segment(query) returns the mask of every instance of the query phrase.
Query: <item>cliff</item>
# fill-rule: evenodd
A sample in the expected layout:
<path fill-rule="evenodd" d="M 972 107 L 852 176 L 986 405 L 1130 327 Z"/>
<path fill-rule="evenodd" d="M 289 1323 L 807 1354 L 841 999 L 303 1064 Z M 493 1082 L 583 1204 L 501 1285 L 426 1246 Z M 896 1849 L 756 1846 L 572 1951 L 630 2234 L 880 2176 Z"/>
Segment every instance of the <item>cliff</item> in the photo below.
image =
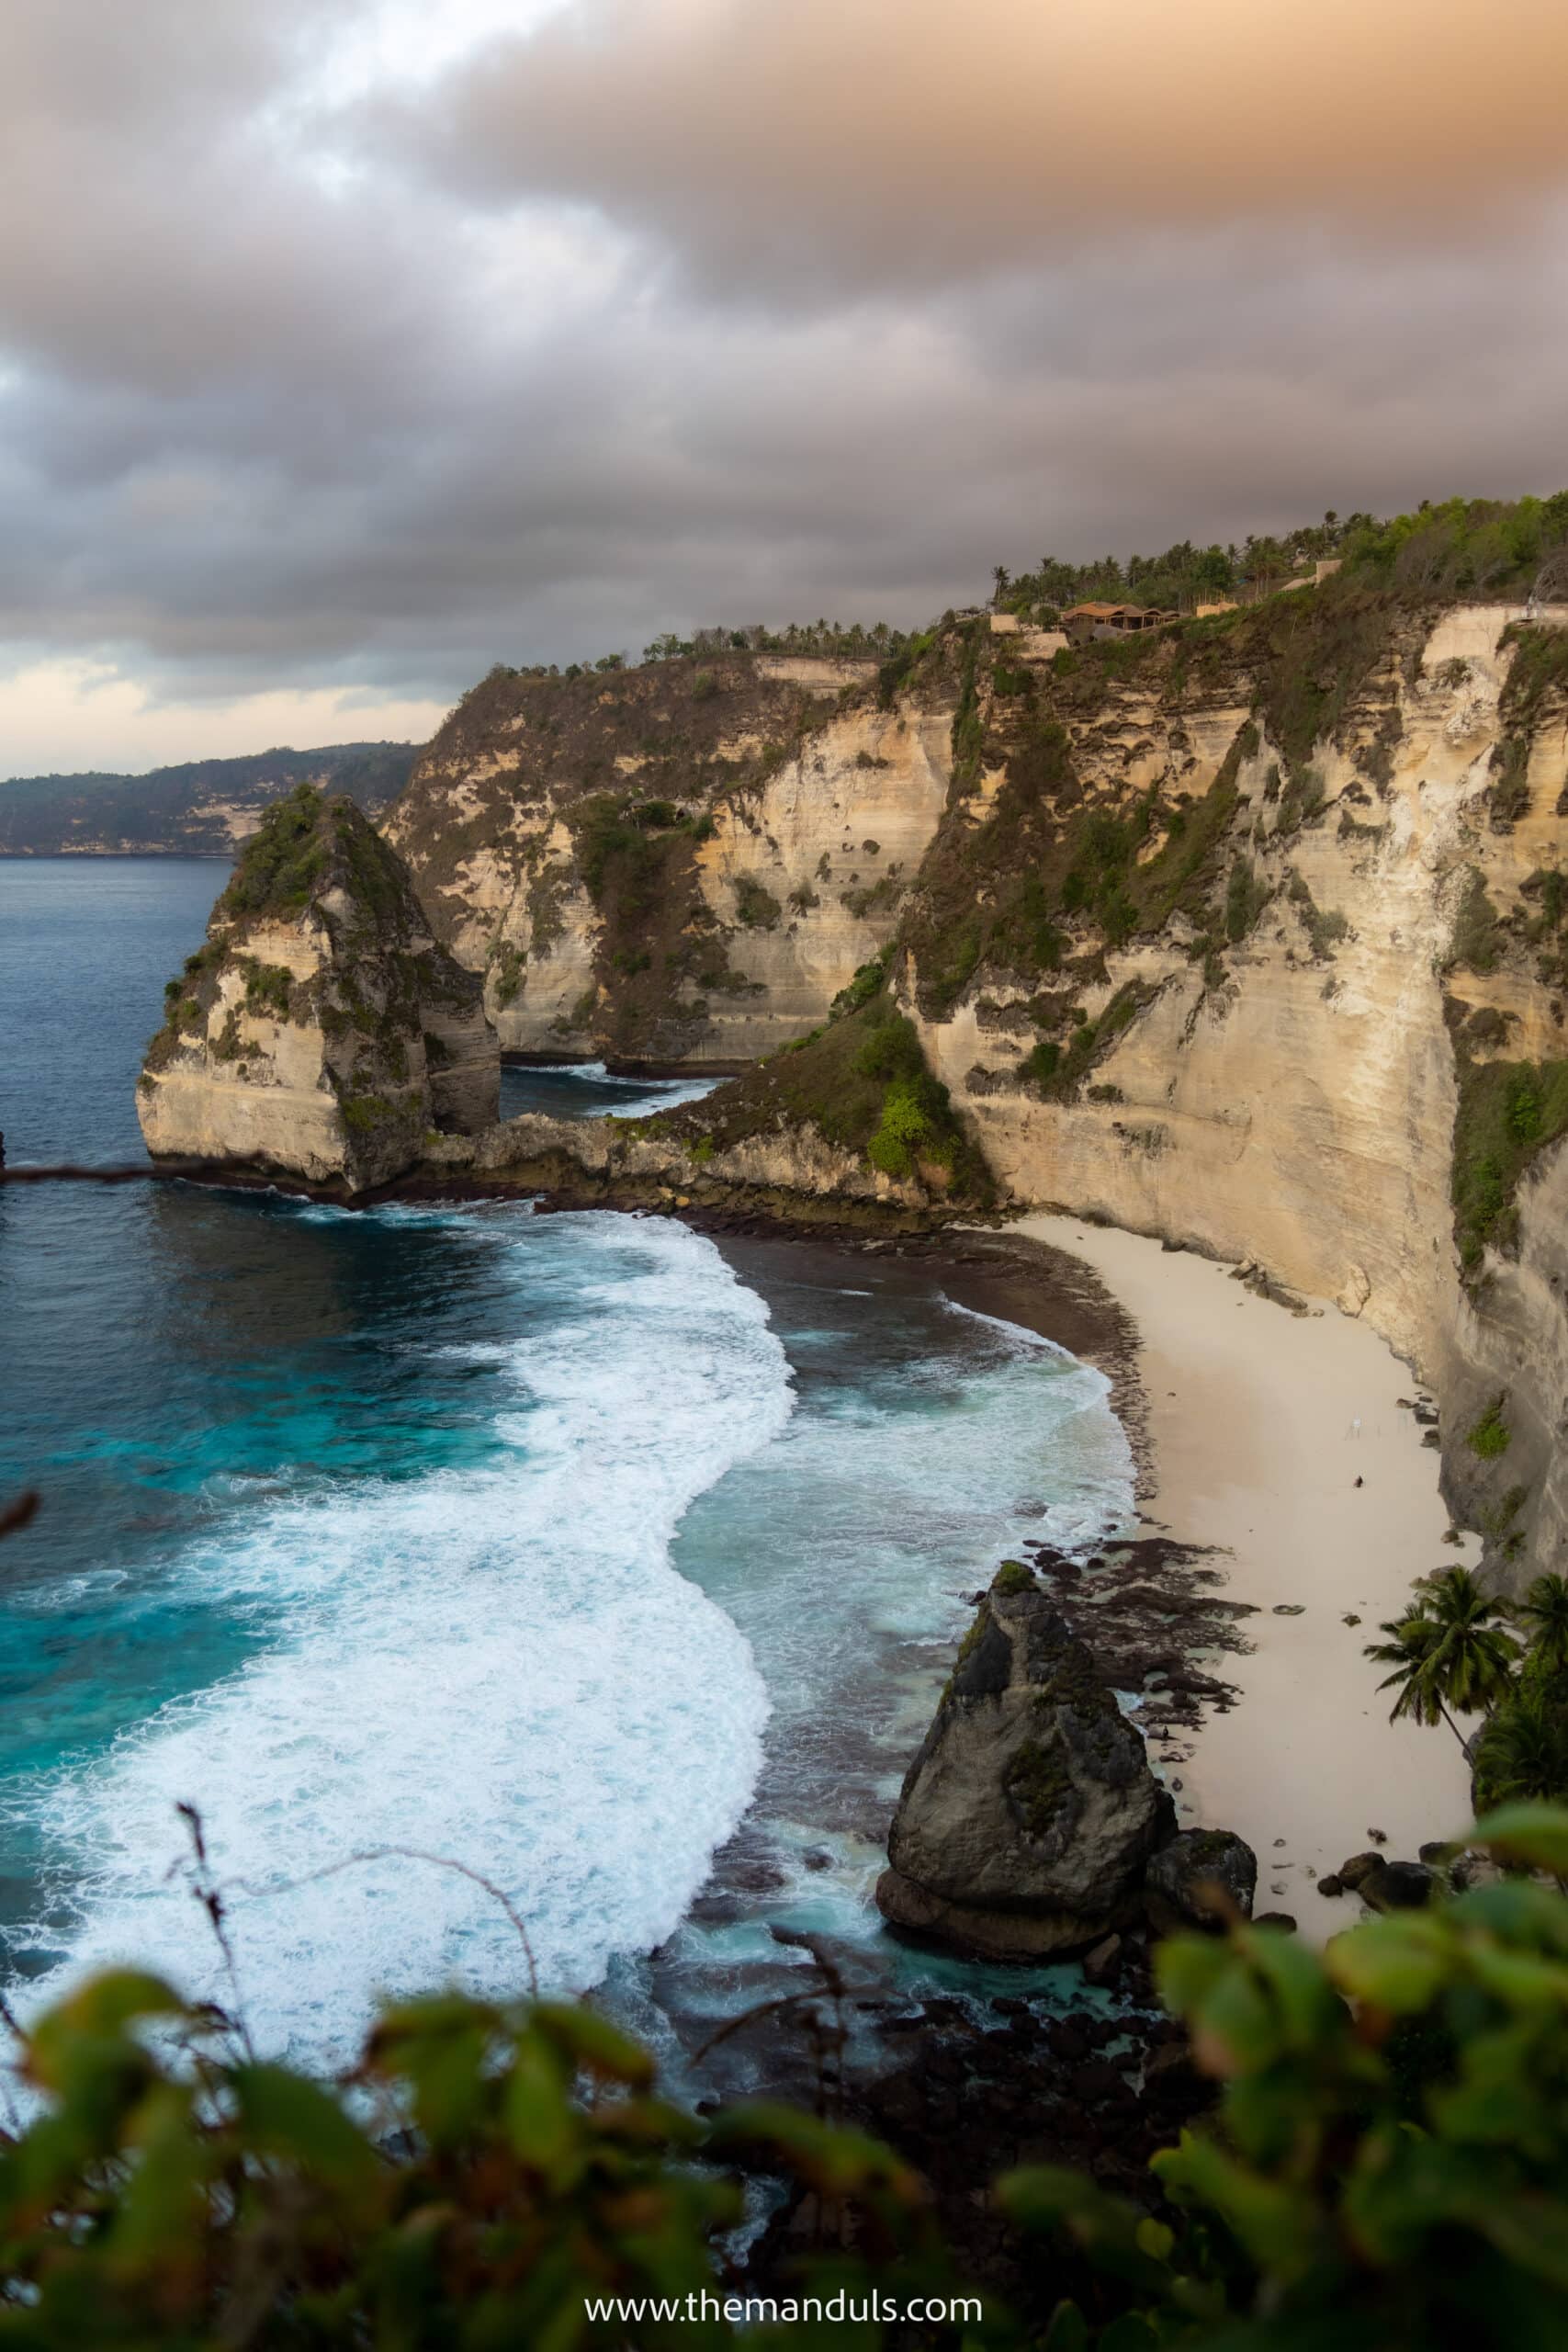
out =
<path fill-rule="evenodd" d="M 568 677 L 496 671 L 465 698 L 423 755 L 384 829 L 410 868 L 442 942 L 484 981 L 486 1008 L 506 1051 L 564 1057 L 593 1056 L 720 1065 L 750 1061 L 823 1019 L 833 998 L 894 935 L 903 900 L 942 812 L 951 775 L 950 724 L 940 651 L 930 650 L 920 701 L 900 699 L 895 663 L 811 655 L 718 652 Z"/>
<path fill-rule="evenodd" d="M 475 980 L 434 941 L 404 867 L 353 804 L 303 785 L 268 811 L 214 908 L 206 941 L 165 989 L 165 1022 L 149 1046 L 138 1089 L 138 1113 L 148 1148 L 157 1157 L 196 1158 L 216 1165 L 281 1171 L 355 1193 L 395 1177 L 419 1158 L 430 1131 L 479 1129 L 498 1116 L 499 1056 Z"/>
<path fill-rule="evenodd" d="M 1556 1441 L 1567 1407 L 1568 884 L 1561 862 L 1568 789 L 1568 611 L 1437 600 L 1343 578 L 1131 640 L 1066 648 L 1047 632 L 950 618 L 881 662 L 732 650 L 565 677 L 496 672 L 460 704 L 385 820 L 388 917 L 314 882 L 295 904 L 251 902 L 243 866 L 148 1059 L 142 1116 L 152 1147 L 369 1184 L 423 1152 L 430 1175 L 507 1170 L 587 1197 L 837 1199 L 911 1215 L 1005 1202 L 1065 1208 L 1235 1260 L 1368 1317 L 1440 1396 L 1445 1490 L 1506 1580 L 1559 1562 L 1568 1530 L 1568 1484 Z M 426 1128 L 475 1127 L 495 1098 L 479 990 L 509 1050 L 750 1068 L 705 1103 L 611 1141 L 518 1123 L 472 1148 L 422 1144 Z"/>
<path fill-rule="evenodd" d="M 1568 1485 L 1555 1441 L 1567 1404 L 1568 1198 L 1568 885 L 1561 867 L 1568 783 L 1568 613 L 1381 590 L 1344 578 L 1129 641 L 1066 648 L 1046 631 L 949 619 L 881 666 L 736 652 L 566 680 L 498 673 L 465 699 L 388 819 L 442 937 L 483 982 L 505 1047 L 709 1065 L 768 1057 L 693 1116 L 685 1144 L 721 1155 L 764 1136 L 917 1187 L 931 1204 L 1003 1197 L 1098 1217 L 1237 1260 L 1367 1317 L 1442 1397 L 1445 1485 L 1456 1513 L 1483 1530 L 1498 1574 L 1556 1562 L 1568 1529 Z"/>
<path fill-rule="evenodd" d="M 894 980 L 932 1068 L 1007 1193 L 1241 1260 L 1368 1317 L 1441 1394 L 1446 1487 L 1456 1512 L 1486 1532 L 1497 1573 L 1557 1563 L 1568 1521 L 1557 1434 L 1568 1400 L 1564 1135 L 1568 1122 L 1562 820 L 1568 797 L 1568 614 L 1528 621 L 1520 605 L 1432 605 L 1335 584 L 1139 642 L 1083 648 L 1031 673 L 972 635 L 952 798 L 901 929 Z"/>

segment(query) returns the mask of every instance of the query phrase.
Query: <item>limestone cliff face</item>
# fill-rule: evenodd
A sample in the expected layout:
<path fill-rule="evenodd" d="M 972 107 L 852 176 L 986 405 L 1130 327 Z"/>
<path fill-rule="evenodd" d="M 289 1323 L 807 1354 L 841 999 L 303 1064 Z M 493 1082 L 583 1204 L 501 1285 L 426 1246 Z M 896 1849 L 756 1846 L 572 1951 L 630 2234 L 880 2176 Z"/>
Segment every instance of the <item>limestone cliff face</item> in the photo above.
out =
<path fill-rule="evenodd" d="M 1440 1389 L 1450 1496 L 1489 1536 L 1501 1572 L 1562 1564 L 1568 1493 L 1557 1440 L 1568 1406 L 1568 1160 L 1559 1138 L 1568 1127 L 1568 877 L 1562 874 L 1568 775 L 1568 614 L 1520 628 L 1520 608 L 1468 606 L 1436 614 L 1351 598 L 1301 599 L 1209 638 L 1057 662 L 1033 695 L 978 670 L 969 757 L 907 920 L 897 987 L 931 1061 L 1010 1193 L 1230 1256 L 1255 1258 L 1285 1281 L 1363 1314 Z"/>
<path fill-rule="evenodd" d="M 275 1170 L 356 1192 L 395 1177 L 418 1158 L 429 1130 L 480 1128 L 498 1115 L 499 1055 L 476 980 L 434 943 L 402 865 L 347 798 L 328 799 L 306 785 L 270 809 L 212 912 L 206 942 L 166 991 L 166 1019 L 147 1054 L 136 1098 L 143 1135 L 153 1154 Z"/>
<path fill-rule="evenodd" d="M 918 701 L 878 690 L 876 664 L 864 661 L 728 652 L 567 679 L 498 672 L 472 692 L 433 741 L 385 822 L 386 836 L 406 859 L 438 933 L 457 959 L 484 978 L 486 1006 L 506 1051 L 706 1063 L 750 1060 L 822 1021 L 835 994 L 891 940 L 907 890 L 939 822 L 951 776 L 951 682 L 937 662 Z"/>

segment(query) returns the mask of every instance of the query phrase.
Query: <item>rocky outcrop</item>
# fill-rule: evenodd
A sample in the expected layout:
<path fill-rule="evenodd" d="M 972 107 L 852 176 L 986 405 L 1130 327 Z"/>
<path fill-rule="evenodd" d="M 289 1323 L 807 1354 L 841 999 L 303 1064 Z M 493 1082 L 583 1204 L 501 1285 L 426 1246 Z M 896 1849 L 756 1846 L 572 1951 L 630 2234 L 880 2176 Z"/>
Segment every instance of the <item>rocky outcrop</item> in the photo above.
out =
<path fill-rule="evenodd" d="M 861 1210 L 921 1221 L 932 1204 L 932 1194 L 917 1175 L 903 1180 L 875 1170 L 861 1156 L 827 1141 L 812 1128 L 748 1136 L 720 1150 L 694 1125 L 560 1118 L 527 1114 L 474 1134 L 426 1137 L 420 1166 L 423 1177 L 472 1179 L 548 1193 L 564 1202 L 666 1208 L 783 1209 L 807 1222 L 814 1205 L 828 1218 L 850 1221 Z"/>
<path fill-rule="evenodd" d="M 1250 1847 L 1234 1832 L 1193 1829 L 1180 1832 L 1152 1857 L 1145 1878 L 1145 1901 L 1151 1926 L 1163 1935 L 1194 1928 L 1212 1932 L 1221 1931 L 1236 1918 L 1251 1917 L 1258 1876 L 1258 1859 Z"/>
<path fill-rule="evenodd" d="M 396 1178 L 421 1156 L 432 1134 L 482 1129 L 498 1116 L 499 1056 L 477 980 L 434 941 L 404 866 L 352 803 L 302 786 L 269 811 L 214 908 L 206 941 L 166 989 L 166 1017 L 145 1058 L 136 1101 L 143 1135 L 153 1155 L 279 1172 L 356 1193 Z"/>
<path fill-rule="evenodd" d="M 879 683 L 875 662 L 728 650 L 570 677 L 499 670 L 467 696 L 425 752 L 386 824 L 451 953 L 484 978 L 487 1008 L 507 1052 L 719 1064 L 748 1061 L 820 1023 L 835 996 L 887 943 L 947 797 L 954 680 L 939 660 L 916 699 Z"/>
<path fill-rule="evenodd" d="M 933 1722 L 905 1781 L 888 1846 L 890 1867 L 877 1884 L 877 1904 L 889 1922 L 984 1956 L 1015 1959 L 1082 1950 L 1136 1916 L 1148 1857 L 1175 1826 L 1172 1811 L 1149 1768 L 1142 1738 L 1097 1674 L 1089 1651 L 1025 1569 L 1009 1562 L 981 1600 Z"/>

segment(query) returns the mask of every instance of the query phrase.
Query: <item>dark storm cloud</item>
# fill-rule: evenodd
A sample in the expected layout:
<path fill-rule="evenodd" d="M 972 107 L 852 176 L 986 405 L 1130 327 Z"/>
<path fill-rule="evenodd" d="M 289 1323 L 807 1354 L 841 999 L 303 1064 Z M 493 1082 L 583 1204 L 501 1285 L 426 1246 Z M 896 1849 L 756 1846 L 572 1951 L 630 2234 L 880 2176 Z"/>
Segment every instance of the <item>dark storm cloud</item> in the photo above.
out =
<path fill-rule="evenodd" d="M 928 286 L 998 266 L 1060 258 L 1064 246 L 1116 233 L 1303 216 L 1423 236 L 1467 236 L 1553 187 L 1564 170 L 1568 14 L 1558 0 L 1126 0 L 1100 8 L 1074 0 L 992 0 L 968 10 L 942 0 L 801 0 L 781 9 L 741 0 L 577 0 L 528 38 L 502 44 L 402 120 L 408 146 L 476 198 L 565 194 L 663 235 L 688 264 L 735 292 Z"/>
<path fill-rule="evenodd" d="M 698 0 L 563 12 L 530 40 L 492 43 L 433 85 L 345 96 L 319 77 L 323 51 L 372 2 L 14 0 L 0 17 L 0 639 L 65 652 L 109 652 L 171 693 L 338 681 L 449 694 L 491 660 L 592 652 L 705 618 L 830 615 L 910 622 L 982 588 L 992 562 L 1275 526 L 1322 509 L 1556 483 L 1567 341 L 1559 98 L 1568 17 L 1558 6 L 1145 5 L 1100 13 L 997 0 L 984 12 L 807 0 L 785 11 Z"/>

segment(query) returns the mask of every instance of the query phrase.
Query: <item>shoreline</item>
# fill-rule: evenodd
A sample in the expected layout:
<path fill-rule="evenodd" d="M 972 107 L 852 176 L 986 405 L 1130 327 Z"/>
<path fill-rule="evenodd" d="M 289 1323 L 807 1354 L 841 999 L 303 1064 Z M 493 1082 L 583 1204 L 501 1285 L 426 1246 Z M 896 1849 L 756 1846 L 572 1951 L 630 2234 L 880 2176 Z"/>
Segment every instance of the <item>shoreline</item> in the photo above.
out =
<path fill-rule="evenodd" d="M 1149 1531 L 1213 1553 L 1230 1600 L 1248 1606 L 1241 1649 L 1216 1668 L 1237 1694 L 1234 1707 L 1204 1711 L 1199 1729 L 1149 1746 L 1176 1796 L 1183 1826 L 1236 1831 L 1258 1855 L 1258 1911 L 1284 1910 L 1314 1943 L 1361 1916 L 1355 1898 L 1319 1899 L 1314 1883 L 1382 1835 L 1388 1855 L 1415 1859 L 1422 1842 L 1453 1834 L 1471 1819 L 1468 1765 L 1445 1729 L 1389 1723 L 1377 1666 L 1361 1655 L 1382 1620 L 1402 1613 L 1415 1577 L 1474 1556 L 1475 1538 L 1448 1544 L 1449 1516 L 1438 1492 L 1439 1459 L 1408 1406 L 1422 1388 L 1378 1335 L 1332 1306 L 1313 1300 L 1304 1317 L 1246 1289 L 1227 1266 L 1141 1236 L 1051 1213 L 1021 1218 L 1010 1231 L 1087 1264 L 1133 1322 L 1142 1404 L 1140 1500 Z"/>

